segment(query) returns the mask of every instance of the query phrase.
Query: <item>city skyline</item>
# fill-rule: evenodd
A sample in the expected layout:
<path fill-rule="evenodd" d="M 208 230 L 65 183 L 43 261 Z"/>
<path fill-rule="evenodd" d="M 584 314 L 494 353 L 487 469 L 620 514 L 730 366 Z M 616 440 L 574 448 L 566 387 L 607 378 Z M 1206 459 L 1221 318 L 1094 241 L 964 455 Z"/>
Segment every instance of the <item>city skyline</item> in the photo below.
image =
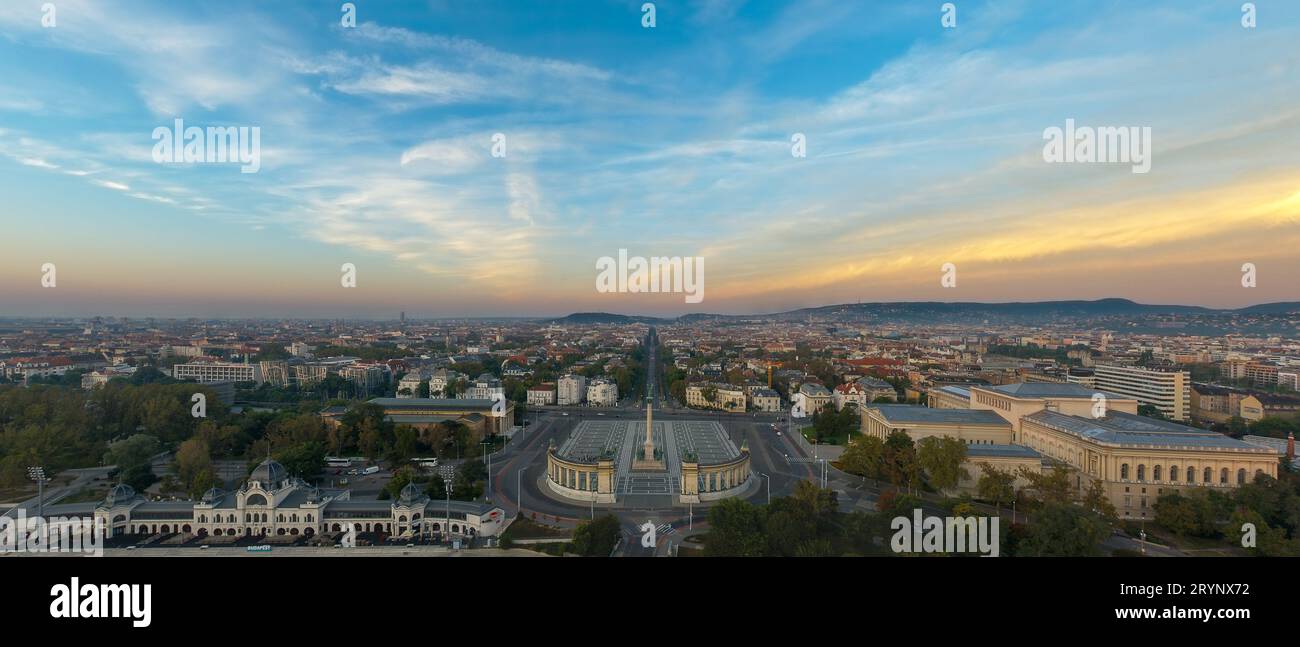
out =
<path fill-rule="evenodd" d="M 1288 311 L 1282 307 L 1300 308 L 1300 301 L 1285 301 L 1252 303 L 1239 307 L 1218 308 L 1178 303 L 1143 303 L 1117 297 L 1106 297 L 1100 299 L 1072 300 L 1012 301 L 863 301 L 847 303 L 829 303 L 778 311 L 764 311 L 725 313 L 701 311 L 676 315 L 659 315 L 608 310 L 570 311 L 551 313 L 524 313 L 505 315 L 425 314 L 412 310 L 401 310 L 386 314 L 374 313 L 369 316 L 279 316 L 272 314 L 248 316 L 220 316 L 178 315 L 168 316 L 145 313 L 127 314 L 98 313 L 78 315 L 29 315 L 0 313 L 0 320 L 83 320 L 101 318 L 130 320 L 149 319 L 180 320 L 249 321 L 332 321 L 339 320 L 376 322 L 395 321 L 462 321 L 473 320 L 496 321 L 539 321 L 589 315 L 672 321 L 694 315 L 740 318 L 792 314 L 801 312 L 855 306 L 937 305 L 944 306 L 984 306 L 1078 304 L 1098 304 L 1119 301 L 1146 308 L 1169 308 L 1172 314 L 1183 315 L 1244 313 L 1273 306 L 1279 307 L 1259 314 L 1283 314 Z M 1173 312 L 1181 309 L 1200 309 L 1187 312 Z"/>
<path fill-rule="evenodd" d="M 67 0 L 57 3 L 57 25 L 42 25 L 42 1 L 14 2 L 0 17 L 0 178 L 7 249 L 0 261 L 2 316 L 361 317 L 404 310 L 413 316 L 561 316 L 572 312 L 753 314 L 860 301 L 1000 302 L 1114 298 L 1226 308 L 1296 299 L 1300 148 L 1300 89 L 1293 85 L 1300 6 L 1262 3 L 1257 28 L 1244 29 L 1238 6 L 1118 5 L 960 2 L 954 29 L 943 28 L 938 4 L 843 6 L 839 3 L 659 2 L 654 28 L 642 27 L 641 2 L 600 2 L 577 7 L 481 3 L 357 4 L 356 28 L 342 27 L 337 3 L 277 3 L 275 16 L 252 1 L 209 7 Z M 681 294 L 599 293 L 596 261 L 622 249 L 634 255 L 705 258 L 707 289 L 702 303 L 684 303 Z M 1082 125 L 1151 128 L 1153 163 L 1146 174 L 1120 164 L 1044 164 L 1043 134 L 1072 120 Z M 180 120 L 199 127 L 260 127 L 262 153 L 256 174 L 230 164 L 158 164 L 151 157 L 154 130 Z M 357 266 L 357 288 L 339 287 L 343 263 Z M 40 286 L 44 263 L 58 266 L 58 287 Z M 1258 267 L 1258 288 L 1241 287 L 1244 263 Z M 959 269 L 955 289 L 939 285 L 946 262 Z M 790 155 L 794 134 L 806 135 L 807 157 Z M 491 155 L 497 133 L 507 136 L 504 158 Z"/>

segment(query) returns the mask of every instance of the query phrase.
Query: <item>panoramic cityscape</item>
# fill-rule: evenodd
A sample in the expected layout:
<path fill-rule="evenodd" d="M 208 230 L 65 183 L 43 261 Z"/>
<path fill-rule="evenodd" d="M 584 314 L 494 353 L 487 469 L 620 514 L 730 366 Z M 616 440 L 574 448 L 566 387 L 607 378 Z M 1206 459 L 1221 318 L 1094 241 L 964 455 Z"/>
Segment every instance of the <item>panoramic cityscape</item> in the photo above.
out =
<path fill-rule="evenodd" d="M 1281 0 L 933 0 L 350 0 L 11 0 L 0 7 L 0 558 L 0 610 L 54 626 L 197 629 L 194 601 L 248 600 L 315 625 L 296 637 L 341 642 L 348 627 L 372 641 L 398 601 L 472 600 L 475 622 L 521 606 L 612 618 L 659 603 L 677 609 L 771 595 L 799 612 L 832 617 L 831 591 L 863 588 L 874 613 L 926 624 L 939 584 L 974 583 L 964 610 L 979 618 L 1004 614 L 1134 623 L 1284 621 L 1281 558 L 1300 558 L 1300 458 L 1300 3 Z M 369 620 L 320 618 L 325 607 Z"/>
<path fill-rule="evenodd" d="M 892 522 L 917 510 L 936 517 L 999 516 L 1001 555 L 1294 555 L 1300 543 L 1290 537 L 1288 510 L 1300 409 L 1300 304 L 1275 304 L 1224 311 L 1107 301 L 1022 304 L 855 304 L 757 316 L 702 315 L 668 319 L 585 312 L 555 319 L 388 320 L 0 319 L 0 409 L 5 431 L 0 473 L 11 517 L 89 520 L 104 553 L 213 554 L 263 546 L 280 551 L 386 547 L 416 554 L 479 549 L 498 555 L 816 556 L 894 554 Z M 1260 541 L 1243 545 L 1241 524 L 1254 523 Z"/>

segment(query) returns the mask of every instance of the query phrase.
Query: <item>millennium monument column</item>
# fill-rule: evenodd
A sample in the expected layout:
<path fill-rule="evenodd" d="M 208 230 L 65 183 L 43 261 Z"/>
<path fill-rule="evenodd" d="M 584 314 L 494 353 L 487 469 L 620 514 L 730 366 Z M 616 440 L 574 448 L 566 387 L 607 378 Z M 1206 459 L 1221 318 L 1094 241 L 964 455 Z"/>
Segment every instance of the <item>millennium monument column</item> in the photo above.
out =
<path fill-rule="evenodd" d="M 656 458 L 653 437 L 653 397 L 647 399 L 646 431 L 645 438 L 640 456 L 633 461 L 632 470 L 637 471 L 663 471 L 667 468 L 664 461 Z"/>

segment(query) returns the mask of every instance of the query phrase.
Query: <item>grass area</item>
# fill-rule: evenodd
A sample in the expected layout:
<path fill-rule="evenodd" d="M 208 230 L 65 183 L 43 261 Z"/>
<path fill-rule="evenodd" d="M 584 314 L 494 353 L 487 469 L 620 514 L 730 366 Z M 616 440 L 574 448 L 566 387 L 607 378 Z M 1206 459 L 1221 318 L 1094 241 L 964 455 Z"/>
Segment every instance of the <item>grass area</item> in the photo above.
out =
<path fill-rule="evenodd" d="M 16 487 L 0 488 L 0 502 L 13 503 L 17 503 L 37 496 L 37 489 L 34 484 L 30 486 L 22 486 Z"/>
<path fill-rule="evenodd" d="M 1210 538 L 1179 535 L 1154 524 L 1148 523 L 1145 527 L 1148 541 L 1168 546 L 1175 549 L 1187 551 L 1196 551 L 1215 550 L 1235 553 L 1242 552 L 1226 538 Z M 1138 539 L 1143 528 L 1141 524 L 1126 520 L 1122 525 L 1124 533 L 1133 539 Z"/>
<path fill-rule="evenodd" d="M 103 487 L 88 486 L 82 488 L 59 501 L 59 503 L 81 503 L 102 501 L 106 496 L 109 488 L 107 485 Z"/>
<path fill-rule="evenodd" d="M 816 444 L 829 445 L 846 446 L 849 440 L 861 434 L 857 431 L 850 431 L 844 433 L 833 435 L 823 436 L 816 441 Z M 806 427 L 799 430 L 803 435 L 805 439 L 812 443 L 814 442 L 814 431 L 812 427 Z"/>
<path fill-rule="evenodd" d="M 545 525 L 527 517 L 520 517 L 510 525 L 502 535 L 502 539 L 539 539 L 571 536 L 573 531 L 553 526 Z"/>

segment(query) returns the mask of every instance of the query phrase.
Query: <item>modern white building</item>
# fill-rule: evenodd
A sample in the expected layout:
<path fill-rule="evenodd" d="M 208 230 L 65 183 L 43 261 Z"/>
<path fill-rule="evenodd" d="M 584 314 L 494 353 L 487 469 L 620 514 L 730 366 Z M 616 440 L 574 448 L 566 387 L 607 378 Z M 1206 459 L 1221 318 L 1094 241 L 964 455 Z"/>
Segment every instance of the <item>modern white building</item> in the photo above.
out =
<path fill-rule="evenodd" d="M 264 382 L 259 365 L 253 364 L 222 362 L 212 362 L 197 362 L 182 364 L 178 364 L 173 367 L 173 377 L 179 380 L 193 380 L 199 383 L 208 383 L 232 381 L 237 382 L 254 382 L 259 383 Z"/>
<path fill-rule="evenodd" d="M 618 401 L 618 387 L 616 383 L 610 380 L 604 379 L 595 379 L 587 386 L 587 401 L 590 406 L 616 406 Z"/>
<path fill-rule="evenodd" d="M 1152 369 L 1133 366 L 1103 365 L 1095 366 L 1095 388 L 1100 391 L 1132 397 L 1140 403 L 1155 406 L 1165 417 L 1183 422 L 1189 419 L 1191 410 L 1190 375 L 1187 371 Z"/>
<path fill-rule="evenodd" d="M 580 404 L 586 399 L 587 393 L 587 379 L 584 375 L 570 374 L 560 378 L 557 383 L 557 404 L 562 406 Z"/>

